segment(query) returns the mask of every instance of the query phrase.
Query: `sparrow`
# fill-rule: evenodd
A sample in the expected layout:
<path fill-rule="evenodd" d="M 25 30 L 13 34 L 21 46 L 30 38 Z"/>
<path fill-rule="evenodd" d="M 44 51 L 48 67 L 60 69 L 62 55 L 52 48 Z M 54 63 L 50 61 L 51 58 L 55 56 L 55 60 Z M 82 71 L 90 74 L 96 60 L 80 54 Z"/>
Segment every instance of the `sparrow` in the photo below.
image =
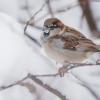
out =
<path fill-rule="evenodd" d="M 97 52 L 100 52 L 100 45 L 96 45 L 93 41 L 84 36 L 82 33 L 71 27 L 65 25 L 63 22 L 56 18 L 47 18 L 49 19 L 45 20 L 43 28 L 43 32 L 41 36 L 41 40 L 43 49 L 48 56 L 49 57 L 56 61 L 57 62 L 62 64 L 69 63 L 79 63 L 87 59 L 93 54 Z"/>

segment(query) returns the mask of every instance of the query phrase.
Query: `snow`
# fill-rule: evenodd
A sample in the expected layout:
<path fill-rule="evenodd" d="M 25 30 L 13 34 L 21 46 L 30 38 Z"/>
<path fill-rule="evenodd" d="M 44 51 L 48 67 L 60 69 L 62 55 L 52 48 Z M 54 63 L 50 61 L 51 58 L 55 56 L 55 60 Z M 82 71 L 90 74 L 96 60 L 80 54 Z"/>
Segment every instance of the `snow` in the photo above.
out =
<path fill-rule="evenodd" d="M 45 73 L 43 74 L 50 72 L 50 69 L 52 69 L 54 65 L 52 63 L 48 65 L 48 61 L 50 63 L 48 60 L 46 63 L 47 58 L 43 57 L 41 58 L 42 55 L 35 49 L 37 48 L 32 49 L 28 44 L 26 41 L 26 39 L 22 33 L 23 31 L 21 25 L 17 23 L 17 21 L 5 14 L 1 13 L 0 16 L 0 27 L 1 25 L 0 32 L 0 62 L 0 86 L 5 85 L 3 84 L 7 85 L 22 78 L 22 77 L 26 76 L 27 73 L 40 74 Z M 12 94 L 9 95 L 14 95 L 8 100 L 14 100 L 13 96 L 16 95 L 11 93 L 13 92 L 18 93 L 18 91 L 22 91 L 16 88 L 15 91 L 11 89 L 12 91 L 12 92 L 5 92 L 8 93 L 7 95 L 10 93 Z M 3 97 L 5 98 L 0 100 L 6 100 L 7 98 L 8 97 Z M 21 98 L 20 96 L 18 99 L 19 100 L 23 97 L 23 93 Z M 39 53 L 35 53 L 36 50 Z M 6 95 L 2 95 L 0 96 L 4 96 Z M 27 98 L 24 100 L 28 100 Z M 8 91 L 10 91 L 9 88 Z M 49 67 L 52 66 L 51 68 Z M 17 100 L 16 98 L 15 100 Z"/>
<path fill-rule="evenodd" d="M 41 48 L 37 47 L 38 46 L 24 36 L 23 31 L 23 26 L 17 21 L 19 17 L 27 19 L 26 13 L 22 13 L 19 8 L 18 1 L 16 0 L 10 0 L 6 1 L 4 0 L 0 0 L 0 28 L 0 86 L 5 85 L 7 85 L 16 81 L 22 78 L 28 74 L 26 73 L 39 74 L 50 74 L 57 72 L 58 68 L 55 63 L 55 62 L 50 59 L 43 54 Z M 98 66 L 93 67 L 87 66 L 88 67 L 81 68 L 77 68 L 72 70 L 62 78 L 61 77 L 51 78 L 44 78 L 42 79 L 44 83 L 47 83 L 53 87 L 57 89 L 70 100 L 100 100 L 100 67 Z M 0 91 L 0 100 L 36 100 L 36 96 L 35 93 L 31 94 L 25 87 L 20 86 L 16 86 L 11 88 L 10 88 L 3 91 Z M 80 15 L 81 12 L 79 8 L 75 8 L 75 9 L 66 13 L 62 13 L 62 17 L 60 14 L 56 15 L 59 18 L 67 25 L 74 27 L 84 33 L 88 34 L 84 34 L 90 38 L 91 38 L 89 29 L 88 29 L 86 21 L 84 19 L 84 24 L 82 29 L 80 29 L 79 25 L 79 21 L 81 14 Z M 37 89 L 37 91 L 40 96 L 40 100 L 59 100 L 59 98 L 35 84 L 34 84 Z M 39 40 L 40 35 L 41 31 L 38 30 L 34 28 L 34 29 L 29 28 L 30 34 Z M 33 0 L 34 10 L 34 12 L 44 3 L 39 0 L 35 1 L 36 0 Z M 100 57 L 100 55 L 96 54 L 89 59 L 89 61 L 93 61 Z M 98 38 L 97 40 L 93 38 L 94 42 L 100 44 L 100 40 Z M 65 2 L 63 2 L 59 0 L 61 5 L 60 4 L 58 8 L 59 8 L 63 5 L 65 5 Z M 41 25 L 42 26 L 44 19 L 43 20 L 38 22 L 37 25 Z M 66 0 L 66 3 L 66 4 L 72 2 L 76 2 L 76 0 L 71 0 L 70 2 Z M 57 4 L 53 0 L 53 5 Z M 37 7 L 36 5 L 37 1 L 39 5 Z M 74 77 L 77 75 L 78 79 Z M 25 14 L 25 17 L 21 15 Z M 40 13 L 46 13 L 44 12 L 46 11 L 42 12 Z M 11 3 L 13 3 L 12 5 L 11 7 Z M 6 6 L 9 5 L 10 7 Z M 72 75 L 75 74 L 75 76 Z M 55 6 L 54 9 L 56 8 Z M 49 17 L 51 16 L 46 16 Z M 92 92 L 89 91 L 91 90 Z"/>

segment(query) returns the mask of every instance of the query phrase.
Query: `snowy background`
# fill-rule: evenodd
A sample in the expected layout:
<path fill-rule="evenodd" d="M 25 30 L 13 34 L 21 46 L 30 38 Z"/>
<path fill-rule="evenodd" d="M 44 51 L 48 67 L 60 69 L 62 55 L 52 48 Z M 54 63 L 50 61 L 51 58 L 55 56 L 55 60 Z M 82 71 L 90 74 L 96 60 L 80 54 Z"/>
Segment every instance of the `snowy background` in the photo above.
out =
<path fill-rule="evenodd" d="M 56 63 L 50 59 L 43 53 L 42 54 L 42 49 L 24 35 L 23 32 L 25 23 L 36 11 L 40 9 L 44 2 L 44 0 L 0 0 L 0 86 L 10 84 L 22 78 L 28 74 L 26 73 L 39 74 L 49 74 L 56 73 L 59 67 L 57 67 Z M 78 68 L 71 70 L 71 72 L 67 74 L 62 78 L 58 77 L 50 78 L 42 78 L 43 82 L 47 83 L 51 86 L 58 90 L 70 100 L 100 100 L 100 69 L 99 64 L 98 66 L 92 67 L 87 66 L 87 67 L 82 68 Z M 59 98 L 32 82 L 30 82 L 34 88 L 33 87 L 33 91 L 29 92 L 29 91 L 26 87 L 17 85 L 17 86 L 7 89 L 3 91 L 0 91 L 0 100 L 52 100 L 60 100 Z M 76 7 L 66 12 L 55 14 L 55 17 L 59 18 L 61 20 L 67 25 L 71 26 L 77 29 L 83 33 L 89 38 L 93 40 L 95 43 L 100 44 L 100 38 L 96 39 L 92 36 L 85 19 L 83 21 L 82 27 L 80 27 L 80 23 L 82 14 L 82 12 L 79 6 Z M 52 0 L 52 7 L 55 12 L 57 9 L 66 8 L 68 4 L 69 5 L 72 4 L 72 5 L 77 3 L 77 0 Z M 36 23 L 34 24 L 37 26 L 42 27 L 43 23 L 45 19 L 51 17 L 51 15 L 48 15 L 40 20 L 41 16 L 42 16 L 48 12 L 47 7 L 44 7 L 44 8 L 35 18 Z M 39 39 L 42 31 L 39 29 L 30 26 L 28 29 L 28 34 L 40 41 Z M 91 3 L 92 9 L 96 19 L 100 18 L 99 9 L 100 11 L 100 2 L 93 2 Z M 90 62 L 94 62 L 100 55 L 98 54 L 94 54 L 89 60 Z M 24 10 L 28 4 L 29 8 L 29 11 Z M 98 22 L 98 28 L 99 26 L 99 20 Z"/>

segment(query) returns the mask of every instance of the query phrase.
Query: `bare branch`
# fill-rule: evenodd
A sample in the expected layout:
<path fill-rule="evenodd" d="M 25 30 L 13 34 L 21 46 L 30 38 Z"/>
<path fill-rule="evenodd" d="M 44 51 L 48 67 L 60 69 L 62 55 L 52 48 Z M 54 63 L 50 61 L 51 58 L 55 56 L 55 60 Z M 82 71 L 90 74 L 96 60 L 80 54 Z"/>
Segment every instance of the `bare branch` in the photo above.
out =
<path fill-rule="evenodd" d="M 74 8 L 79 6 L 79 3 L 73 4 L 74 3 L 67 5 L 67 7 L 62 8 L 64 9 L 61 8 L 55 11 L 55 13 L 59 13 L 66 12 Z"/>
<path fill-rule="evenodd" d="M 74 68 L 81 67 L 88 66 L 92 67 L 90 66 L 100 65 L 99 61 L 98 63 L 97 61 L 96 64 L 88 63 L 70 63 L 71 67 L 68 69 L 70 70 Z"/>
<path fill-rule="evenodd" d="M 95 2 L 100 2 L 100 0 L 89 0 Z"/>
<path fill-rule="evenodd" d="M 61 93 L 56 89 L 55 89 L 48 85 L 43 83 L 40 79 L 36 78 L 35 76 L 30 74 L 30 78 L 36 83 L 50 92 L 57 96 L 62 100 L 69 100 L 65 98 L 67 97 L 61 94 L 63 93 Z"/>
<path fill-rule="evenodd" d="M 100 32 L 99 31 L 95 20 L 90 7 L 90 3 L 89 0 L 79 0 L 80 7 L 82 8 L 83 14 L 84 15 L 86 19 L 91 32 L 93 36 L 98 37 L 100 38 Z"/>
<path fill-rule="evenodd" d="M 34 38 L 29 35 L 28 35 L 26 31 L 28 26 L 38 13 L 42 11 L 46 4 L 46 1 L 39 10 L 33 14 L 33 16 L 27 21 L 25 26 L 24 29 L 24 34 L 30 38 L 32 40 L 39 46 L 41 46 L 39 42 Z"/>
<path fill-rule="evenodd" d="M 45 6 L 46 3 L 44 3 L 40 9 L 36 12 L 34 14 L 26 23 L 24 30 L 24 34 L 26 34 L 26 31 L 28 26 L 38 13 L 42 11 Z"/>
<path fill-rule="evenodd" d="M 24 29 L 24 34 L 35 43 L 40 47 L 41 47 L 40 43 L 33 37 L 31 36 L 26 32 L 27 28 L 29 25 L 33 27 L 41 30 L 41 27 L 35 25 L 34 23 L 40 20 L 41 19 L 42 19 L 48 15 L 50 14 L 53 18 L 54 16 L 54 12 L 55 14 L 63 12 L 70 10 L 70 9 L 78 6 L 80 4 L 74 4 L 73 6 L 73 4 L 69 6 L 66 8 L 58 10 L 53 12 L 52 8 L 50 4 L 50 0 L 46 0 L 46 1 L 38 11 L 31 17 L 29 21 L 27 21 Z M 33 24 L 33 21 L 32 21 L 37 14 L 41 11 L 42 11 L 44 7 L 47 3 L 48 9 L 49 12 L 45 15 L 41 17 L 41 18 L 36 21 L 35 20 Z"/>
<path fill-rule="evenodd" d="M 71 71 L 71 74 L 79 81 L 81 82 L 79 84 L 86 88 L 95 98 L 96 100 L 100 100 L 100 97 L 94 92 L 90 86 L 91 85 L 89 85 L 85 82 L 82 80 L 76 75 Z"/>
<path fill-rule="evenodd" d="M 52 9 L 50 0 L 47 0 L 47 5 L 48 11 L 52 18 L 53 16 L 54 18 L 54 14 Z"/>
<path fill-rule="evenodd" d="M 7 86 L 2 86 L 0 87 L 0 91 L 10 88 L 17 85 L 21 85 L 21 83 L 27 79 L 30 79 L 34 81 L 32 82 L 34 82 L 42 87 L 52 93 L 57 96 L 62 100 L 69 100 L 67 99 L 66 98 L 63 94 L 62 96 L 62 93 L 61 93 L 57 90 L 53 88 L 47 84 L 45 84 L 39 79 L 36 77 L 57 77 L 61 75 L 58 71 L 57 73 L 53 74 L 38 75 L 33 75 L 29 73 L 27 76 L 20 80 L 14 83 Z M 65 73 L 68 73 L 68 71 L 74 68 L 81 67 L 91 66 L 89 67 L 96 65 L 100 65 L 100 64 L 99 60 L 96 64 L 88 63 L 89 64 L 83 63 L 70 63 L 69 67 L 70 66 L 69 68 L 68 65 L 65 69 Z"/>
<path fill-rule="evenodd" d="M 87 63 L 72 63 L 68 64 L 71 66 L 68 68 L 67 67 L 69 66 L 66 67 L 68 72 L 70 69 L 71 71 L 71 69 L 79 67 L 84 67 L 88 66 L 92 67 L 90 66 L 100 65 L 100 62 L 95 63 L 97 64 Z M 28 74 L 27 76 L 20 80 L 10 85 L 6 86 L 4 86 L 0 87 L 0 91 L 14 86 L 19 84 L 23 81 L 27 79 L 28 79 L 31 74 Z M 35 77 L 56 77 L 61 75 L 58 73 L 54 73 L 56 74 L 51 74 L 37 75 L 33 75 Z"/>
<path fill-rule="evenodd" d="M 20 80 L 14 83 L 7 86 L 2 86 L 0 87 L 0 91 L 4 90 L 8 88 L 10 88 L 16 85 L 18 85 L 22 82 L 28 78 L 28 74 L 27 76 Z"/>
<path fill-rule="evenodd" d="M 28 74 L 27 76 L 20 80 L 14 83 L 7 86 L 4 86 L 0 87 L 0 91 L 4 90 L 8 88 L 10 88 L 14 86 L 22 84 L 23 81 L 27 79 L 30 79 L 34 81 L 32 82 L 34 82 L 42 87 L 50 92 L 58 97 L 62 100 L 69 100 L 65 98 L 67 97 L 61 94 L 63 93 L 61 93 L 56 89 L 55 89 L 48 85 L 43 83 L 40 79 L 39 79 L 35 77 L 40 77 L 51 76 L 49 77 L 53 76 L 53 77 L 57 76 L 57 74 L 53 74 L 43 75 L 36 75 Z"/>
<path fill-rule="evenodd" d="M 41 47 L 41 44 L 37 41 L 38 40 L 28 34 L 25 34 L 28 38 L 34 42 L 37 46 Z"/>

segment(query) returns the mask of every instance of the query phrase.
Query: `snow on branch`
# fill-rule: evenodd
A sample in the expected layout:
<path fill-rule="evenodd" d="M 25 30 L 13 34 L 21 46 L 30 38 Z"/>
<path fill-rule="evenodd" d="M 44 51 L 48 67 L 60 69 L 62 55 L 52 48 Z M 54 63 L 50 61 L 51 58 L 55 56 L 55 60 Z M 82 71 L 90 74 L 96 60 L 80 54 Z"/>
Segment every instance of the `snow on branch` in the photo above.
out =
<path fill-rule="evenodd" d="M 0 91 L 2 91 L 6 89 L 10 88 L 14 86 L 19 85 L 24 81 L 28 79 L 30 79 L 37 84 L 51 93 L 58 97 L 62 100 L 70 100 L 68 99 L 67 99 L 65 95 L 64 95 L 59 91 L 58 90 L 53 88 L 49 85 L 48 84 L 44 84 L 42 80 L 37 77 L 42 77 L 40 78 L 45 77 L 49 77 L 47 78 L 52 77 L 58 77 L 62 74 L 58 72 L 60 71 L 56 72 L 58 73 L 52 74 L 38 75 L 33 75 L 29 73 L 29 74 L 20 80 L 17 81 L 7 86 L 2 86 L 0 87 Z M 68 71 L 74 68 L 81 67 L 85 67 L 89 65 L 91 68 L 91 66 L 100 65 L 100 64 L 98 61 L 96 64 L 88 63 L 89 64 L 83 63 L 70 63 L 69 66 L 71 67 L 66 66 L 65 69 L 65 73 L 68 73 Z"/>

